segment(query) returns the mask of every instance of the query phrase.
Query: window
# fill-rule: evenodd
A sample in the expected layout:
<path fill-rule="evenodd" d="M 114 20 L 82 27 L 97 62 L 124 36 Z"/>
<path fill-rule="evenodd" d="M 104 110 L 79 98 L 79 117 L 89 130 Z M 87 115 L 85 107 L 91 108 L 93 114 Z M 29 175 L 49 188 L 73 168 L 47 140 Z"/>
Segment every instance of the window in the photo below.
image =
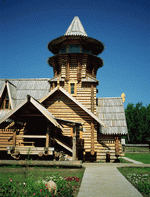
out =
<path fill-rule="evenodd" d="M 67 52 L 67 48 L 68 47 L 64 46 L 60 49 L 59 53 L 62 54 L 66 53 Z"/>
<path fill-rule="evenodd" d="M 82 48 L 82 53 L 92 54 L 92 51 L 90 49 Z"/>
<path fill-rule="evenodd" d="M 76 84 L 72 83 L 70 85 L 71 90 L 71 94 L 74 94 L 75 92 L 75 85 Z"/>
<path fill-rule="evenodd" d="M 70 44 L 69 47 L 69 53 L 80 53 L 80 45 L 78 45 Z"/>
<path fill-rule="evenodd" d="M 68 84 L 69 86 L 69 93 L 72 95 L 76 95 L 76 82 L 73 81 Z"/>
<path fill-rule="evenodd" d="M 11 109 L 11 107 L 9 97 L 7 92 L 6 95 L 7 96 L 5 96 L 1 106 L 1 109 Z"/>

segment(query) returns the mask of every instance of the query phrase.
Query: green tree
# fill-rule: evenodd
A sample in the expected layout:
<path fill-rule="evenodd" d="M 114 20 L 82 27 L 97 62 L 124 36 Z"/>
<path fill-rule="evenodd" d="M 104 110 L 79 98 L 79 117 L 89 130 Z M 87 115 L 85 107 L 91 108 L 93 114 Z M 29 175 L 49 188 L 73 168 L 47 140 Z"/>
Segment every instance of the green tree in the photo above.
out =
<path fill-rule="evenodd" d="M 141 103 L 137 103 L 134 107 L 134 104 L 130 103 L 128 104 L 126 109 L 125 110 L 126 119 L 127 123 L 128 130 L 130 141 L 128 142 L 132 144 L 141 143 L 147 143 L 147 140 L 150 139 L 150 104 L 147 106 L 142 106 L 142 101 Z"/>

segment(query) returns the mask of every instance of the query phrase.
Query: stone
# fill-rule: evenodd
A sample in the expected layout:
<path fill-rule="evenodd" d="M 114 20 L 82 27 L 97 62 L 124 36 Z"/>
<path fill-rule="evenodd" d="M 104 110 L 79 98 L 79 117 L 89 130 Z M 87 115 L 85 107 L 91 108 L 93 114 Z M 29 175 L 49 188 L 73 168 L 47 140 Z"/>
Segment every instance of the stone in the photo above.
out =
<path fill-rule="evenodd" d="M 51 180 L 47 182 L 47 187 L 50 193 L 52 190 L 55 190 L 55 195 L 56 193 L 57 187 L 56 183 Z"/>

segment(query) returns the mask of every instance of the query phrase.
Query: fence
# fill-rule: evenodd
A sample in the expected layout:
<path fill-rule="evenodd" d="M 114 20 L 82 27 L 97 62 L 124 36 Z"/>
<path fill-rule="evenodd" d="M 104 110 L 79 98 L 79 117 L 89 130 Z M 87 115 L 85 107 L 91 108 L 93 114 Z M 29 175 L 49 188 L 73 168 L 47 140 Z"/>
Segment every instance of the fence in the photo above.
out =
<path fill-rule="evenodd" d="M 125 144 L 127 145 L 123 146 L 123 152 L 130 153 L 149 153 L 150 152 L 150 148 L 149 144 Z"/>

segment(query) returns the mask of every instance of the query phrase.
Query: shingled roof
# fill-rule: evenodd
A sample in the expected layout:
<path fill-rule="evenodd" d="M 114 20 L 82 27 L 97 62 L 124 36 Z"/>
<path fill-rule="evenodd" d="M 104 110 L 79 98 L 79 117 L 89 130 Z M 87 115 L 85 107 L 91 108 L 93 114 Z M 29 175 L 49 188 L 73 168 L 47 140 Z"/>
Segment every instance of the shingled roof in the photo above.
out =
<path fill-rule="evenodd" d="M 2 96 L 3 92 L 6 87 L 9 95 L 9 98 L 11 103 L 11 107 L 12 109 L 17 106 L 25 99 L 27 95 L 30 95 L 37 100 L 39 100 L 45 96 L 47 95 L 50 90 L 50 85 L 47 78 L 44 79 L 42 78 L 38 79 L 0 79 L 0 99 Z M 1 109 L 0 112 L 0 118 L 1 118 L 9 112 L 11 110 L 5 110 Z"/>
<path fill-rule="evenodd" d="M 66 32 L 65 35 L 69 36 L 72 35 L 76 35 L 87 36 L 87 35 L 81 22 L 78 16 L 75 16 L 69 27 Z"/>
<path fill-rule="evenodd" d="M 3 90 L 5 86 L 5 85 L 10 88 L 10 94 L 12 94 L 8 96 L 13 100 L 14 104 L 14 108 L 16 106 L 25 99 L 27 94 L 31 95 L 33 97 L 37 100 L 39 100 L 45 96 L 46 95 L 47 95 L 50 90 L 50 85 L 48 81 L 50 80 L 46 78 L 38 78 L 36 79 L 0 79 L 0 97 L 2 94 Z"/>
<path fill-rule="evenodd" d="M 101 127 L 101 133 L 106 134 L 127 134 L 127 127 L 125 115 L 124 109 L 123 102 L 121 97 L 113 97 L 109 98 L 98 98 L 97 107 L 97 116 L 102 122 L 108 126 L 109 127 Z"/>

